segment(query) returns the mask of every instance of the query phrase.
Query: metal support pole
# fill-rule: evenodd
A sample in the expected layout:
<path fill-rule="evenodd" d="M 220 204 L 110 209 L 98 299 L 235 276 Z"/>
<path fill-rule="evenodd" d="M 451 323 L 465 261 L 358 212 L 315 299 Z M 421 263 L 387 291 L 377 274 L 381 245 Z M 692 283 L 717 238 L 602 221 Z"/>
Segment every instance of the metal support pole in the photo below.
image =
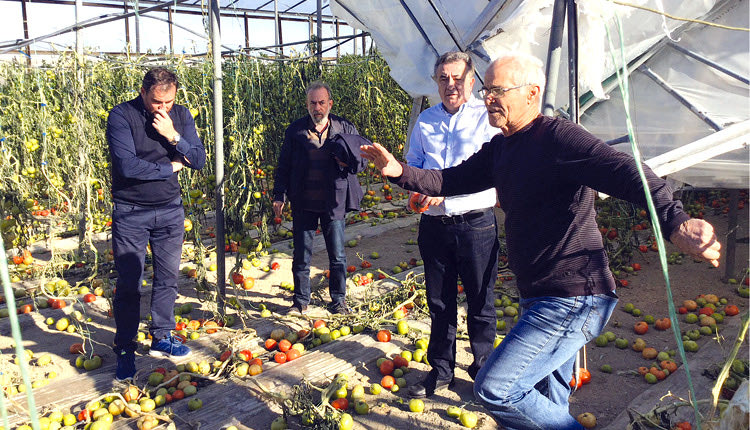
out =
<path fill-rule="evenodd" d="M 244 22 L 245 42 L 245 48 L 249 49 L 250 46 L 249 41 L 249 21 L 247 13 L 245 11 L 244 16 Z"/>
<path fill-rule="evenodd" d="M 323 38 L 322 32 L 323 28 L 322 25 L 322 0 L 317 0 L 317 49 L 318 62 L 322 65 L 322 36 Z"/>
<path fill-rule="evenodd" d="M 567 33 L 568 49 L 568 73 L 569 95 L 569 115 L 571 120 L 577 124 L 579 123 L 579 97 L 578 74 L 578 55 L 577 6 L 575 0 L 567 0 L 567 19 L 568 29 Z"/>
<path fill-rule="evenodd" d="M 139 5 L 139 1 L 137 0 L 135 2 L 135 8 L 136 13 L 134 17 L 135 21 L 135 27 L 136 49 L 136 54 L 140 54 L 141 51 L 140 46 L 140 28 Z"/>
<path fill-rule="evenodd" d="M 548 116 L 552 116 L 554 112 L 554 107 L 562 47 L 562 40 L 565 22 L 566 4 L 567 0 L 555 0 L 553 8 L 552 24 L 550 30 L 550 38 L 545 72 L 546 78 L 546 86 L 543 98 L 542 113 Z"/>
<path fill-rule="evenodd" d="M 338 39 L 340 36 L 340 32 L 339 21 L 337 18 L 335 21 L 335 37 Z M 341 51 L 339 43 L 336 48 L 336 53 L 337 61 L 340 57 Z"/>
<path fill-rule="evenodd" d="M 217 299 L 218 312 L 223 316 L 225 312 L 225 296 L 226 292 L 225 279 L 225 254 L 224 207 L 224 161 L 222 103 L 222 67 L 220 19 L 220 9 L 219 0 L 211 0 L 210 7 L 210 22 L 212 55 L 214 72 L 213 85 L 214 125 L 215 163 L 216 187 L 216 214 L 215 218 L 216 226 L 217 279 L 217 289 L 219 293 Z"/>
<path fill-rule="evenodd" d="M 275 39 L 275 45 L 279 45 L 281 42 L 281 26 L 278 13 L 278 0 L 274 0 L 274 17 Z M 277 49 L 277 57 L 281 53 L 283 53 L 283 47 Z"/>
<path fill-rule="evenodd" d="M 130 42 L 131 44 L 130 37 L 129 22 L 129 18 L 126 16 L 124 21 L 125 27 L 126 45 L 129 52 L 130 50 Z M 128 5 L 127 0 L 123 0 L 124 13 L 127 15 L 128 13 Z"/>
<path fill-rule="evenodd" d="M 75 34 L 76 53 L 79 61 L 81 60 L 83 53 L 83 43 L 80 28 L 76 27 Z M 82 0 L 76 0 L 75 5 L 75 20 L 77 26 L 80 21 L 80 11 L 82 7 Z"/>
<path fill-rule="evenodd" d="M 728 279 L 735 278 L 735 257 L 737 240 L 739 191 L 738 189 L 731 189 L 729 194 L 728 233 L 723 247 L 725 256 L 724 264 L 725 270 L 723 282 L 728 282 Z"/>
<path fill-rule="evenodd" d="M 22 14 L 23 26 L 24 39 L 29 40 L 28 19 L 26 5 L 26 0 L 22 0 L 21 3 Z M 27 65 L 31 67 L 31 59 L 30 46 L 26 46 L 27 61 Z"/>
<path fill-rule="evenodd" d="M 173 20 L 173 14 L 172 7 L 168 7 L 170 8 L 167 8 L 168 16 L 168 22 L 169 44 L 169 52 L 174 55 L 174 43 Z"/>

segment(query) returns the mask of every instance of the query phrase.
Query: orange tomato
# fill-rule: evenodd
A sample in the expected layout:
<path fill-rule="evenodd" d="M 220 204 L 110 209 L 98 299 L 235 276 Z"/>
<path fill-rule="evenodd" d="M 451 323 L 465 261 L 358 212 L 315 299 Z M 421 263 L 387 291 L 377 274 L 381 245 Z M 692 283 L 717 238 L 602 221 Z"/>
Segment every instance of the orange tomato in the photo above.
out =
<path fill-rule="evenodd" d="M 377 332 L 377 340 L 380 342 L 390 342 L 392 336 L 390 331 L 384 329 Z"/>
<path fill-rule="evenodd" d="M 242 283 L 242 285 L 243 289 L 248 290 L 252 289 L 254 286 L 255 280 L 253 277 L 247 276 L 249 277 L 245 277 Z"/>
<path fill-rule="evenodd" d="M 285 352 L 289 351 L 291 347 L 291 343 L 290 341 L 286 339 L 281 339 L 283 340 L 279 341 L 278 346 L 279 351 L 284 352 Z"/>
<path fill-rule="evenodd" d="M 655 324 L 655 328 L 658 330 L 666 330 L 670 328 L 671 326 L 671 322 L 669 318 L 664 318 L 656 320 Z"/>
<path fill-rule="evenodd" d="M 292 361 L 300 357 L 301 353 L 298 349 L 297 349 L 291 348 L 293 349 L 289 349 L 286 353 L 287 359 L 287 361 Z"/>
<path fill-rule="evenodd" d="M 274 355 L 274 359 L 277 363 L 282 364 L 286 362 L 287 360 L 287 356 L 285 353 L 279 352 Z"/>
<path fill-rule="evenodd" d="M 727 305 L 724 310 L 727 316 L 734 316 L 739 314 L 739 310 L 737 306 L 735 305 Z"/>
<path fill-rule="evenodd" d="M 644 321 L 639 321 L 634 325 L 634 329 L 635 333 L 641 335 L 645 334 L 648 330 L 648 324 Z"/>
<path fill-rule="evenodd" d="M 380 384 L 383 388 L 387 389 L 391 389 L 395 383 L 395 379 L 393 376 L 389 375 L 385 375 L 381 380 Z"/>
<path fill-rule="evenodd" d="M 317 330 L 317 328 L 326 327 L 326 322 L 323 320 L 316 320 L 313 325 Z"/>
<path fill-rule="evenodd" d="M 270 338 L 265 341 L 265 348 L 268 350 L 272 350 L 276 348 L 277 346 L 277 341 L 274 339 Z"/>

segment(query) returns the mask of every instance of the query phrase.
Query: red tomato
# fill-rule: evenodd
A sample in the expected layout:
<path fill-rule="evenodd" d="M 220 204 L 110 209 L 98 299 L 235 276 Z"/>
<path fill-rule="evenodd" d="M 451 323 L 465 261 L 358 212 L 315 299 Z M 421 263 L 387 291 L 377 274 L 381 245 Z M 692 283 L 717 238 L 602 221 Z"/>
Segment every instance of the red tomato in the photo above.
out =
<path fill-rule="evenodd" d="M 357 271 L 356 266 L 352 265 L 349 265 L 347 268 L 347 272 L 351 273 Z"/>
<path fill-rule="evenodd" d="M 96 299 L 96 295 L 91 293 L 87 293 L 89 294 L 84 295 L 83 300 L 86 303 L 90 303 L 95 301 Z"/>
<path fill-rule="evenodd" d="M 287 356 L 285 353 L 279 352 L 274 355 L 274 359 L 277 363 L 282 364 L 286 362 L 287 360 Z"/>
<path fill-rule="evenodd" d="M 641 270 L 641 265 L 638 263 L 634 263 L 633 262 L 632 267 L 635 271 L 637 271 Z"/>
<path fill-rule="evenodd" d="M 270 268 L 275 271 L 280 269 L 280 264 L 277 262 L 273 262 L 275 263 L 272 263 Z"/>
<path fill-rule="evenodd" d="M 338 410 L 347 410 L 349 406 L 349 401 L 345 398 L 340 398 L 331 402 L 331 406 Z"/>

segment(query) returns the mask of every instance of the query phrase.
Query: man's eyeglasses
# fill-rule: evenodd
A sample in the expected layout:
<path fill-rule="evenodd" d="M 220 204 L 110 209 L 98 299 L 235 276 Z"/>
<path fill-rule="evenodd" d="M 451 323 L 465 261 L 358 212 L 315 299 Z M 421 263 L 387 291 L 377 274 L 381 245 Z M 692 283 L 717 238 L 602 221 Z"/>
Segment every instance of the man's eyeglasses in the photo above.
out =
<path fill-rule="evenodd" d="M 493 87 L 487 88 L 483 86 L 479 91 L 480 96 L 485 99 L 491 97 L 494 99 L 498 99 L 504 97 L 505 93 L 511 90 L 520 88 L 534 84 L 523 84 L 509 88 L 497 87 Z"/>

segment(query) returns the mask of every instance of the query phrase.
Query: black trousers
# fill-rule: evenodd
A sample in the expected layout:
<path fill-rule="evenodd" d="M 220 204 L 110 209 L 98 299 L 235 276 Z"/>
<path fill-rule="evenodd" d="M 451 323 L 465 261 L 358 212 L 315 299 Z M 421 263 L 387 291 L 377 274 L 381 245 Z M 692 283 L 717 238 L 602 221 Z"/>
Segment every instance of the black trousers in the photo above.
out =
<path fill-rule="evenodd" d="M 496 328 L 496 314 L 494 306 L 494 284 L 497 277 L 497 261 L 499 245 L 495 216 L 491 208 L 460 218 L 435 217 L 423 215 L 420 222 L 418 242 L 425 269 L 427 299 L 431 320 L 431 333 L 427 355 L 428 360 L 438 379 L 452 378 L 456 359 L 457 299 L 457 282 L 460 275 L 468 306 L 467 327 L 474 360 L 469 369 L 470 375 L 474 376 L 492 351 Z"/>

